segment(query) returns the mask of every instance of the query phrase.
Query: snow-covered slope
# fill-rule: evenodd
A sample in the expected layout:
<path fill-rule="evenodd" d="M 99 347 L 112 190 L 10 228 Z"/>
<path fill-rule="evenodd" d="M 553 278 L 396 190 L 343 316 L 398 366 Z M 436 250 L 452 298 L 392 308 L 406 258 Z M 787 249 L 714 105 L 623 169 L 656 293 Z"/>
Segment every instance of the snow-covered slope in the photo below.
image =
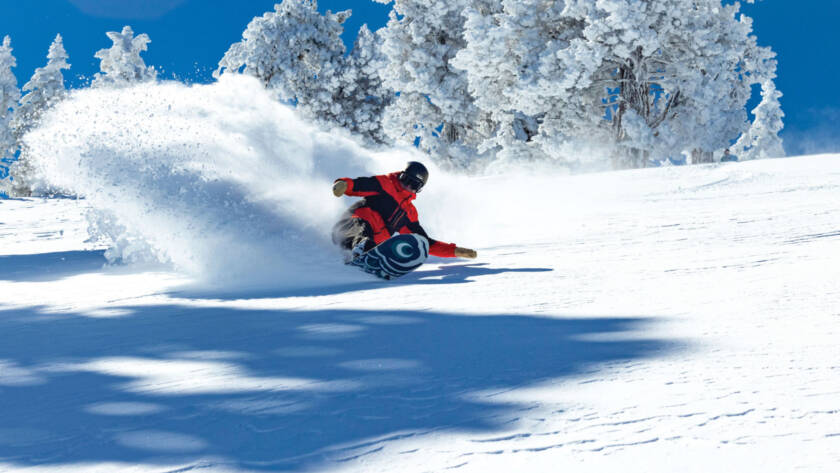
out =
<path fill-rule="evenodd" d="M 183 290 L 190 277 L 155 267 L 103 267 L 102 252 L 83 243 L 85 200 L 3 201 L 1 205 L 0 320 L 0 471 L 94 470 L 168 471 L 182 466 L 225 471 L 278 471 L 311 469 L 360 471 L 556 471 L 566 465 L 578 471 L 793 471 L 830 471 L 840 460 L 840 370 L 837 341 L 840 318 L 838 199 L 840 156 L 821 156 L 728 165 L 658 169 L 516 182 L 481 179 L 472 184 L 493 189 L 556 188 L 557 201 L 540 200 L 547 222 L 561 221 L 552 235 L 541 221 L 509 222 L 518 232 L 498 231 L 480 243 L 476 262 L 438 260 L 398 282 L 384 283 L 359 273 L 353 282 L 291 291 L 279 285 L 254 294 Z M 455 219 L 440 228 L 466 232 L 476 223 Z M 450 191 L 432 187 L 424 198 Z M 441 205 L 441 218 L 456 210 Z"/>
<path fill-rule="evenodd" d="M 341 266 L 327 239 L 331 219 L 351 199 L 333 199 L 328 190 L 333 176 L 395 170 L 410 154 L 370 153 L 345 139 L 304 129 L 280 108 L 268 108 L 259 95 L 248 96 L 238 131 L 230 131 L 233 104 L 251 85 L 229 84 L 207 90 L 168 85 L 114 96 L 116 107 L 82 111 L 103 96 L 80 96 L 53 115 L 53 136 L 32 137 L 33 146 L 54 144 L 62 159 L 51 163 L 53 183 L 86 191 L 86 200 L 0 200 L 0 471 L 347 471 L 782 471 L 832 471 L 840 461 L 840 252 L 840 155 L 570 176 L 516 172 L 494 177 L 464 178 L 437 171 L 418 200 L 422 221 L 434 236 L 479 249 L 477 261 L 436 259 L 402 280 L 386 283 Z M 105 267 L 105 246 L 86 241 L 90 219 L 127 238 L 108 255 L 152 254 L 136 264 Z M 133 100 L 147 101 L 152 112 L 145 121 L 131 115 L 122 140 L 107 118 Z M 76 112 L 106 126 L 78 126 L 77 136 L 61 135 L 59 123 Z M 308 139 L 312 150 L 291 153 L 301 163 L 287 163 L 284 150 L 299 148 Z M 195 136 L 194 143 L 180 147 L 178 137 Z"/>

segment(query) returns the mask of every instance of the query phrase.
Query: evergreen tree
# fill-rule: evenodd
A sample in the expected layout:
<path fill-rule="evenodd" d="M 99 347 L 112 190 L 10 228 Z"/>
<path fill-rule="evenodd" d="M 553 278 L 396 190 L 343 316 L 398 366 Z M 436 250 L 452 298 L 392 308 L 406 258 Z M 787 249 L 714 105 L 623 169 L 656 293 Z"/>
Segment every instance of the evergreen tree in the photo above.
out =
<path fill-rule="evenodd" d="M 699 162 L 713 162 L 712 155 L 730 147 L 731 143 L 748 130 L 746 105 L 752 94 L 752 86 L 774 80 L 777 66 L 774 53 L 771 49 L 758 46 L 756 37 L 752 33 L 752 20 L 744 15 L 738 15 L 738 4 L 722 8 L 717 0 L 703 3 L 703 14 L 686 17 L 687 30 L 695 32 L 698 54 L 686 69 L 688 79 L 682 86 L 684 101 L 682 113 L 664 125 L 680 138 L 684 150 L 692 149 L 692 154 L 700 157 Z"/>
<path fill-rule="evenodd" d="M 16 58 L 12 55 L 11 40 L 7 35 L 0 46 L 0 194 L 10 195 L 11 191 L 11 182 L 9 178 L 9 167 L 15 157 L 17 146 L 11 124 L 14 110 L 20 98 L 20 91 L 17 85 L 17 80 L 11 69 L 16 66 Z"/>
<path fill-rule="evenodd" d="M 339 75 L 339 85 L 333 92 L 333 102 L 340 106 L 340 113 L 335 117 L 338 125 L 364 138 L 370 143 L 381 144 L 389 141 L 383 130 L 383 115 L 386 107 L 393 102 L 394 92 L 385 88 L 379 73 L 384 68 L 386 63 L 379 47 L 380 42 L 377 34 L 369 30 L 367 26 L 363 24 L 349 58 L 344 62 Z"/>
<path fill-rule="evenodd" d="M 378 44 L 379 38 L 364 25 L 360 31 L 351 55 L 345 58 L 345 46 L 341 38 L 343 24 L 352 11 L 319 14 L 315 0 L 283 0 L 274 10 L 252 20 L 244 31 L 242 40 L 232 45 L 220 62 L 215 77 L 225 73 L 243 73 L 256 77 L 282 101 L 295 105 L 302 115 L 326 125 L 345 128 L 370 143 L 382 143 L 387 140 L 382 130 L 382 116 L 385 106 L 390 103 L 393 92 L 384 88 L 378 73 L 384 63 Z"/>
<path fill-rule="evenodd" d="M 66 94 L 62 70 L 71 68 L 67 62 L 68 56 L 64 48 L 61 35 L 57 35 L 50 47 L 47 55 L 48 61 L 45 67 L 36 69 L 31 79 L 23 87 L 23 91 L 27 93 L 20 100 L 20 104 L 16 110 L 12 122 L 13 134 L 17 141 L 20 152 L 19 158 L 11 167 L 11 174 L 14 180 L 13 185 L 13 192 L 18 195 L 29 195 L 31 191 L 31 185 L 35 177 L 34 167 L 29 157 L 25 144 L 20 142 L 23 136 L 37 124 L 45 111 L 64 98 Z"/>
<path fill-rule="evenodd" d="M 275 4 L 275 10 L 253 19 L 248 25 L 240 42 L 234 43 L 224 55 L 215 74 L 216 78 L 226 72 L 239 72 L 256 77 L 281 100 L 297 105 L 304 115 L 329 121 L 337 115 L 331 102 L 333 89 L 337 87 L 345 48 L 340 36 L 343 30 L 342 24 L 350 15 L 350 11 L 321 15 L 317 10 L 317 2 L 313 0 L 285 0 L 280 4 Z"/>
<path fill-rule="evenodd" d="M 485 144 L 499 147 L 499 156 L 553 157 L 575 162 L 583 147 L 599 147 L 622 160 L 621 165 L 641 166 L 649 159 L 676 155 L 685 150 L 698 149 L 708 152 L 724 148 L 747 128 L 745 108 L 751 85 L 773 77 L 776 65 L 772 51 L 757 46 L 750 19 L 739 13 L 739 5 L 722 6 L 720 0 L 700 0 L 689 2 L 678 0 L 502 0 L 497 7 L 489 7 L 480 0 L 473 0 L 465 13 L 467 20 L 464 36 L 467 44 L 453 63 L 465 71 L 476 105 L 490 114 L 499 126 Z"/>
<path fill-rule="evenodd" d="M 753 110 L 754 120 L 747 133 L 745 133 L 736 145 L 736 149 L 740 150 L 740 156 L 744 159 L 758 159 L 784 157 L 785 153 L 782 140 L 779 136 L 779 132 L 784 128 L 783 119 L 784 115 L 779 100 L 783 94 L 777 90 L 772 80 L 767 80 L 761 84 L 761 91 L 762 99 L 758 106 Z"/>
<path fill-rule="evenodd" d="M 154 81 L 157 76 L 157 71 L 151 66 L 146 66 L 140 54 L 148 49 L 148 45 L 151 41 L 148 35 L 144 33 L 135 37 L 131 27 L 126 25 L 120 33 L 110 32 L 106 33 L 113 43 L 112 47 L 98 51 L 95 56 L 100 62 L 100 72 L 95 74 L 90 87 L 124 87 L 136 83 Z"/>
<path fill-rule="evenodd" d="M 465 72 L 475 104 L 491 117 L 495 129 L 485 139 L 479 149 L 494 149 L 501 160 L 529 160 L 553 158 L 574 161 L 564 148 L 572 147 L 579 153 L 584 142 L 604 141 L 606 125 L 599 110 L 603 86 L 593 93 L 589 89 L 601 56 L 583 38 L 583 23 L 567 15 L 565 2 L 543 0 L 503 0 L 495 5 L 474 1 L 464 13 L 466 19 L 464 36 L 466 44 L 452 63 Z M 577 57 L 579 51 L 586 55 Z"/>
<path fill-rule="evenodd" d="M 456 68 L 452 62 L 456 55 L 465 46 L 463 10 L 473 1 L 489 4 L 495 3 L 488 0 L 395 0 L 388 24 L 381 32 L 383 52 L 389 63 L 382 73 L 384 85 L 400 93 L 386 110 L 384 120 L 385 132 L 393 139 L 407 143 L 419 142 L 419 146 L 442 163 L 467 168 L 480 152 L 479 147 L 492 132 L 494 127 L 488 114 L 477 106 L 470 92 L 466 72 Z"/>

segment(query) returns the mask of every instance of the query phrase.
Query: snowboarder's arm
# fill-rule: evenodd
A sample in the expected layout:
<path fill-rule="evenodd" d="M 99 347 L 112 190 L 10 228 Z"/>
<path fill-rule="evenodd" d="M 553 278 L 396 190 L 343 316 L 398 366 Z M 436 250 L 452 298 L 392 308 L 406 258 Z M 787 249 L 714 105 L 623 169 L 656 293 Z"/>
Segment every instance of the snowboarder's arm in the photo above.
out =
<path fill-rule="evenodd" d="M 355 179 L 345 178 L 340 178 L 335 181 L 333 185 L 333 193 L 338 197 L 343 195 L 363 197 L 376 195 L 382 192 L 382 187 L 376 177 L 360 177 Z"/>
<path fill-rule="evenodd" d="M 429 253 L 434 256 L 451 258 L 452 257 L 474 258 L 478 256 L 474 250 L 458 247 L 453 243 L 446 243 L 433 239 L 429 236 L 418 222 L 412 222 L 400 229 L 400 233 L 414 233 L 422 235 L 429 241 L 430 245 Z"/>

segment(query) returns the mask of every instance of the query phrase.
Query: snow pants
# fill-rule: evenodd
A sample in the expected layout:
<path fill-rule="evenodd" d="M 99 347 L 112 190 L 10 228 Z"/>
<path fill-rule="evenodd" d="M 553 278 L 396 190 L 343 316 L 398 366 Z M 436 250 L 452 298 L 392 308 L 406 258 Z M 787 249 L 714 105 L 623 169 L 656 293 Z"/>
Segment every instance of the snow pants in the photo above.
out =
<path fill-rule="evenodd" d="M 364 240 L 364 251 L 366 252 L 376 246 L 374 240 L 374 234 L 372 228 L 367 222 L 360 218 L 356 217 L 345 217 L 336 223 L 333 228 L 332 241 L 337 245 L 346 250 L 351 250 Z"/>

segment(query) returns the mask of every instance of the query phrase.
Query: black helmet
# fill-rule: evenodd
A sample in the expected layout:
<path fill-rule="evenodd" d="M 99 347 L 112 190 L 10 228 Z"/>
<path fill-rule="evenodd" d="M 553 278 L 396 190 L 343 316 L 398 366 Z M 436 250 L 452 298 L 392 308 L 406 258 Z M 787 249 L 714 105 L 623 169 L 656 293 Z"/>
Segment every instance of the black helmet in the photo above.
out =
<path fill-rule="evenodd" d="M 404 171 L 399 174 L 399 180 L 405 188 L 416 193 L 420 192 L 423 187 L 427 182 L 429 173 L 425 166 L 421 162 L 411 161 L 407 165 Z"/>

